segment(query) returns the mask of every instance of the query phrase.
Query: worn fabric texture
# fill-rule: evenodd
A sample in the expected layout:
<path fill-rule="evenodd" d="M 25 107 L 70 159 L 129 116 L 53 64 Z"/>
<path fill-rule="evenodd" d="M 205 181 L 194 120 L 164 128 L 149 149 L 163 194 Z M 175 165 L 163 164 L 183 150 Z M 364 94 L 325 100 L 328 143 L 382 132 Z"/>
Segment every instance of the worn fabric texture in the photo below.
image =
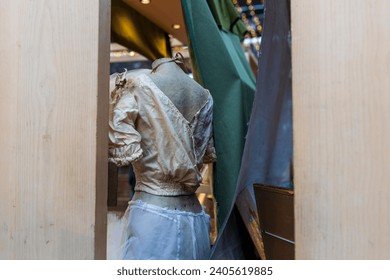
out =
<path fill-rule="evenodd" d="M 246 188 L 253 192 L 253 183 L 293 189 L 293 141 L 292 106 L 292 90 L 290 30 L 290 1 L 284 0 L 282 1 L 266 1 L 264 32 L 262 37 L 261 54 L 259 58 L 256 93 L 251 116 L 237 184 L 235 197 Z M 227 223 L 222 227 L 216 244 L 213 248 L 212 259 L 230 259 L 245 258 L 245 251 L 241 237 L 238 232 L 235 214 L 232 206 Z"/>
<path fill-rule="evenodd" d="M 208 259 L 210 254 L 209 238 L 210 216 L 203 211 L 199 213 L 195 213 L 176 210 L 170 210 L 149 204 L 139 200 L 129 202 L 129 206 L 123 218 L 125 223 L 119 257 L 120 259 L 135 260 L 201 260 Z"/>
<path fill-rule="evenodd" d="M 206 90 L 208 97 L 204 104 L 191 120 L 186 120 L 180 112 L 171 101 L 154 83 L 148 75 L 141 73 L 126 80 L 123 76 L 117 75 L 110 78 L 116 80 L 116 85 L 110 96 L 109 147 L 109 160 L 120 166 L 132 163 L 137 182 L 135 187 L 135 191 L 143 191 L 157 195 L 185 195 L 194 193 L 199 186 L 202 180 L 200 171 L 204 158 L 214 157 L 215 153 L 212 143 L 212 136 L 213 100 L 210 93 Z"/>

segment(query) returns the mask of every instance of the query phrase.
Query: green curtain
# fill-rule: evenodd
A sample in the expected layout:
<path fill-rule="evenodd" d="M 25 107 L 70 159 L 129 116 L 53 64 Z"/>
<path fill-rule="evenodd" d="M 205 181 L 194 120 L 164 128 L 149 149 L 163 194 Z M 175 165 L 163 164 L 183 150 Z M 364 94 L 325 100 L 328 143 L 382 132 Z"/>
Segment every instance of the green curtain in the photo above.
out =
<path fill-rule="evenodd" d="M 225 0 L 213 0 L 208 2 L 209 6 L 212 13 L 217 24 L 220 29 L 226 32 L 231 32 L 237 35 L 242 40 L 247 32 L 248 32 L 245 26 L 231 1 L 229 3 Z"/>
<path fill-rule="evenodd" d="M 182 0 L 182 6 L 187 28 L 191 58 L 193 66 L 194 78 L 206 88 L 210 90 L 214 100 L 214 137 L 217 154 L 217 161 L 215 165 L 214 182 L 214 190 L 218 205 L 218 220 L 221 225 L 227 216 L 233 202 L 238 174 L 240 167 L 242 154 L 255 91 L 255 78 L 241 46 L 240 37 L 231 32 L 231 26 L 241 22 L 236 20 L 238 14 L 224 18 L 219 18 L 220 29 L 209 6 L 216 11 L 222 11 L 227 9 L 223 5 L 232 5 L 231 1 L 209 1 L 211 6 L 205 0 Z M 225 26 L 229 25 L 229 31 L 222 27 L 221 22 L 225 22 Z M 226 15 L 226 13 L 214 13 L 221 15 Z"/>
<path fill-rule="evenodd" d="M 172 56 L 171 51 L 168 34 L 145 17 L 120 0 L 112 0 L 111 17 L 111 41 L 118 43 L 134 51 L 139 53 L 152 61 L 159 58 Z"/>

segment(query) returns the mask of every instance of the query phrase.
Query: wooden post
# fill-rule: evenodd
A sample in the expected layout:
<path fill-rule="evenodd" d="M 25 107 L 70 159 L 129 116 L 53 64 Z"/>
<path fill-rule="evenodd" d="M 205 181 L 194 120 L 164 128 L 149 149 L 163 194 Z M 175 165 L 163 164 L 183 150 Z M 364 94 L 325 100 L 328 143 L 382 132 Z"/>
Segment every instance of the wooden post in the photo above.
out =
<path fill-rule="evenodd" d="M 107 156 L 108 83 L 109 79 L 110 0 L 54 0 L 48 1 L 0 0 L 0 33 L 2 37 L 0 44 L 0 149 L 2 153 L 0 161 L 0 259 L 105 259 L 106 251 Z"/>
<path fill-rule="evenodd" d="M 390 1 L 386 0 L 368 1 L 360 0 L 328 1 L 292 0 L 292 32 L 294 152 L 295 217 L 296 259 L 390 259 L 390 253 L 390 109 L 390 55 L 390 23 L 388 13 L 390 9 Z"/>

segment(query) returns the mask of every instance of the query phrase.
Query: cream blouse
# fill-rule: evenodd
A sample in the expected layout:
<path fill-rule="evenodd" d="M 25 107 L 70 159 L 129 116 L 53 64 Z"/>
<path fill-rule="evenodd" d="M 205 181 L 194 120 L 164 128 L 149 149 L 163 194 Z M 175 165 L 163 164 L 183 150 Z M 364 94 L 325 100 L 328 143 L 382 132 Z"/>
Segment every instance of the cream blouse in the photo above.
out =
<path fill-rule="evenodd" d="M 123 73 L 111 75 L 111 84 L 115 79 L 115 86 L 110 95 L 109 144 L 109 160 L 119 166 L 128 165 L 132 163 L 136 177 L 136 182 L 135 190 L 144 191 L 152 194 L 169 196 L 190 194 L 195 192 L 202 181 L 200 170 L 205 157 L 210 162 L 216 159 L 212 138 L 212 112 L 213 102 L 211 94 L 207 91 L 208 97 L 204 104 L 191 120 L 186 120 L 174 104 L 154 83 L 145 73 L 134 75 L 126 81 Z"/>

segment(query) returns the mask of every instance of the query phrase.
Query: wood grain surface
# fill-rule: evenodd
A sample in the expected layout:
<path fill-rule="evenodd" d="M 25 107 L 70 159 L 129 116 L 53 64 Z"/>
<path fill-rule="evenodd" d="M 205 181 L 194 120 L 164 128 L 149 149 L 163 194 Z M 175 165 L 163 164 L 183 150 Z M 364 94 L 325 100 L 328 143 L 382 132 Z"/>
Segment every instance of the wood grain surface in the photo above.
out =
<path fill-rule="evenodd" d="M 0 44 L 0 147 L 2 154 L 0 161 L 0 259 L 84 259 L 105 258 L 106 227 L 107 135 L 108 103 L 107 99 L 109 72 L 109 42 L 110 2 L 102 0 L 37 1 L 17 0 L 10 1 L 0 0 L 0 33 L 2 37 Z"/>
<path fill-rule="evenodd" d="M 296 218 L 295 231 L 297 259 L 386 259 L 390 258 L 390 82 L 390 23 L 389 19 L 390 1 L 386 0 L 367 1 L 359 0 L 328 1 L 292 0 L 292 50 L 293 72 L 293 93 L 295 208 Z"/>

